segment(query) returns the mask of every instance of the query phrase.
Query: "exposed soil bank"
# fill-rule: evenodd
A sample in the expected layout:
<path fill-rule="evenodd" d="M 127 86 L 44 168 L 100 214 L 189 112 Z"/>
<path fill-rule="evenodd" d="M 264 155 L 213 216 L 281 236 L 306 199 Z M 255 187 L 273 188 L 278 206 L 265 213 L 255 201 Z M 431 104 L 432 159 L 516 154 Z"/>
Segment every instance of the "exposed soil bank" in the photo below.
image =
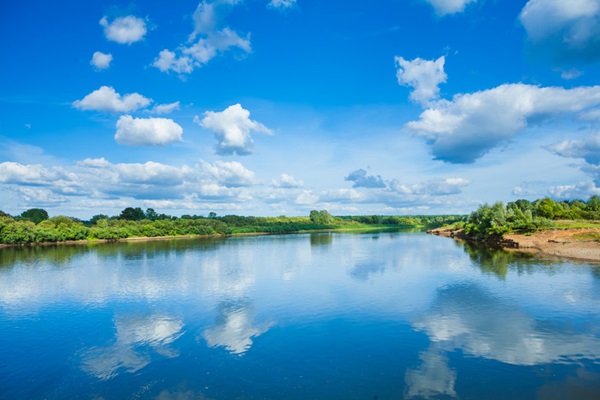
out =
<path fill-rule="evenodd" d="M 496 243 L 507 250 L 530 253 L 543 257 L 552 257 L 597 263 L 600 263 L 600 241 L 592 237 L 595 235 L 600 235 L 600 229 L 596 228 L 579 228 L 575 229 L 553 229 L 534 233 L 530 235 L 518 234 L 508 234 L 503 236 L 502 240 Z M 427 232 L 431 234 L 462 240 L 466 240 L 463 230 L 454 230 L 446 228 L 439 228 Z"/>

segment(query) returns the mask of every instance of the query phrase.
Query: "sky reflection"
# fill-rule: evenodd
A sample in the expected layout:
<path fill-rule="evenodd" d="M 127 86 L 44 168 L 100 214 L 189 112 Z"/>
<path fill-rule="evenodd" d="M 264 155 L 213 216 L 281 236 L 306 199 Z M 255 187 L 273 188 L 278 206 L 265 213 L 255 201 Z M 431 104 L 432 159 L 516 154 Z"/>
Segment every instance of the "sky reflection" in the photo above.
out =
<path fill-rule="evenodd" d="M 46 386 L 81 373 L 91 380 L 85 387 L 103 383 L 93 395 L 113 399 L 142 386 L 147 388 L 146 398 L 203 398 L 268 397 L 275 385 L 285 399 L 319 398 L 312 389 L 335 396 L 361 394 L 362 398 L 458 398 L 480 364 L 495 363 L 522 370 L 518 381 L 551 388 L 550 382 L 534 383 L 536 376 L 522 371 L 551 367 L 561 385 L 593 385 L 600 370 L 581 366 L 600 365 L 600 280 L 592 266 L 557 263 L 547 264 L 460 246 L 452 240 L 415 233 L 370 233 L 243 237 L 217 241 L 185 240 L 170 246 L 164 243 L 127 243 L 93 247 L 73 247 L 65 252 L 55 249 L 18 252 L 13 248 L 7 258 L 15 262 L 0 267 L 0 359 L 9 360 L 4 368 L 0 364 L 0 390 L 22 398 L 51 397 L 32 395 L 32 388 L 18 383 L 37 375 Z M 197 384 L 178 388 L 182 380 Z M 474 391 L 468 395 L 475 398 L 482 392 Z"/>

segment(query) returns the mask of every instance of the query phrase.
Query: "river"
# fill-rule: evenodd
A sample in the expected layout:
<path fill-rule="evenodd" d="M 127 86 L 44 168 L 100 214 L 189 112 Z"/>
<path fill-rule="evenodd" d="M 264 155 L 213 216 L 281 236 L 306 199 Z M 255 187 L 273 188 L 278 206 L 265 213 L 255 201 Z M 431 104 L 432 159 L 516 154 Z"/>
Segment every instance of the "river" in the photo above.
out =
<path fill-rule="evenodd" d="M 0 249 L 0 399 L 379 399 L 600 399 L 600 268 L 594 265 L 541 259 L 459 244 L 455 241 L 418 232 L 334 233 L 190 239 Z"/>

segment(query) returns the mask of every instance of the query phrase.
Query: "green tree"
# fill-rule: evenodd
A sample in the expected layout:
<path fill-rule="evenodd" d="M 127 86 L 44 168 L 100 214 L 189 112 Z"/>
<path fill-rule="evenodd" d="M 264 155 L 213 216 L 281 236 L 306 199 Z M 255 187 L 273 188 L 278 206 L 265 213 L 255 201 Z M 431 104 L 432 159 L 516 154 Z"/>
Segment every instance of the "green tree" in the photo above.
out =
<path fill-rule="evenodd" d="M 145 213 L 145 218 L 151 221 L 154 221 L 158 219 L 159 218 L 159 214 L 153 209 L 152 208 L 148 208 Z"/>
<path fill-rule="evenodd" d="M 130 207 L 128 207 L 123 210 L 119 216 L 119 219 L 124 220 L 137 221 L 141 220 L 145 218 L 145 214 L 143 210 L 139 207 L 134 208 Z"/>
<path fill-rule="evenodd" d="M 95 225 L 99 220 L 105 219 L 109 219 L 108 215 L 100 214 L 96 214 L 98 215 L 95 215 L 89 220 L 88 225 L 93 226 L 91 225 Z"/>
<path fill-rule="evenodd" d="M 45 220 L 49 218 L 47 211 L 43 209 L 36 208 L 32 208 L 23 212 L 21 215 L 21 217 L 37 224 L 38 223 Z"/>
<path fill-rule="evenodd" d="M 598 212 L 600 211 L 600 200 L 599 196 L 595 195 L 588 200 L 587 204 L 587 208 L 589 211 Z"/>

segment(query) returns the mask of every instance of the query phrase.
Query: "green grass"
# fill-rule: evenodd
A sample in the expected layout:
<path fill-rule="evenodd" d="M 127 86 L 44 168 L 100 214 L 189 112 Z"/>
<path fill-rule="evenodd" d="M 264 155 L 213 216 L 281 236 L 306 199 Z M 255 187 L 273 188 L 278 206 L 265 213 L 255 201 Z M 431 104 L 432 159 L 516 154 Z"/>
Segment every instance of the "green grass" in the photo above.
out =
<path fill-rule="evenodd" d="M 589 228 L 600 228 L 600 221 L 596 220 L 555 220 L 556 228 L 561 229 L 568 229 Z"/>
<path fill-rule="evenodd" d="M 600 233 L 590 232 L 586 233 L 585 233 L 574 235 L 573 237 L 578 240 L 585 241 L 596 241 L 600 242 Z"/>

